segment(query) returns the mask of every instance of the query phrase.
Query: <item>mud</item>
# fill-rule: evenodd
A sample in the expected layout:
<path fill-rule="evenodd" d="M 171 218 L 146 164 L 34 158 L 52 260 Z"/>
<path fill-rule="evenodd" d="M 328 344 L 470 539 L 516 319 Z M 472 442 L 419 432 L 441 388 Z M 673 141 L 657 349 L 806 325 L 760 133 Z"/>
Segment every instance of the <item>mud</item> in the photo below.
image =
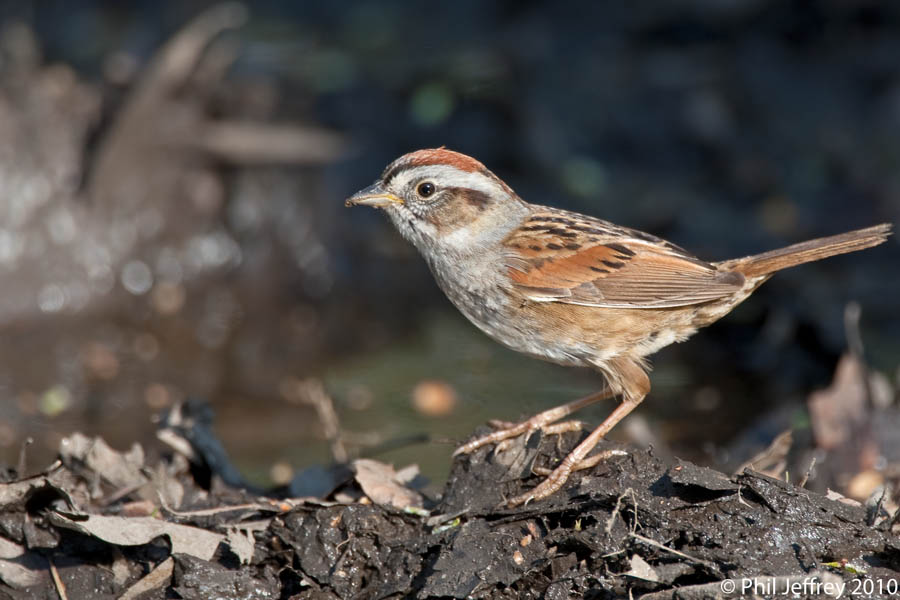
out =
<path fill-rule="evenodd" d="M 898 578 L 900 547 L 891 518 L 749 470 L 733 477 L 686 462 L 662 460 L 649 449 L 618 447 L 626 452 L 574 477 L 553 497 L 512 510 L 503 506 L 504 499 L 536 484 L 530 467 L 555 463 L 583 434 L 573 433 L 559 439 L 536 434 L 499 454 L 487 449 L 457 459 L 441 497 L 429 499 L 410 486 L 405 501 L 421 496 L 425 509 L 393 505 L 381 499 L 404 497 L 362 492 L 360 469 L 327 498 L 291 498 L 276 491 L 253 494 L 225 484 L 220 476 L 175 454 L 143 464 L 107 448 L 100 439 L 67 438 L 68 451 L 46 472 L 0 485 L 0 595 L 11 598 L 460 598 L 611 598 L 624 597 L 667 598 L 725 597 L 721 583 L 730 580 L 770 585 L 852 584 L 862 578 L 885 583 Z M 114 463 L 136 476 L 145 478 L 123 489 L 110 482 Z M 382 489 L 373 485 L 374 461 L 368 461 L 366 489 Z M 385 467 L 385 486 L 398 485 L 392 469 Z"/>

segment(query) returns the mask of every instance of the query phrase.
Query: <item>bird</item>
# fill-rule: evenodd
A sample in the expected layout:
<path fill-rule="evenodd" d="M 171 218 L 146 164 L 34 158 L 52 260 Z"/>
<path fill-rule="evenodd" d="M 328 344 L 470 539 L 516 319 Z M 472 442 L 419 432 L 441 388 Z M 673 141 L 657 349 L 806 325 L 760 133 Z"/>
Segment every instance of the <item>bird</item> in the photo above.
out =
<path fill-rule="evenodd" d="M 517 424 L 504 423 L 498 430 L 459 446 L 454 455 L 470 453 L 483 446 L 502 443 L 540 429 L 551 432 L 561 419 L 588 405 L 616 395 L 621 400 L 612 413 L 584 439 L 535 487 L 508 500 L 511 507 L 550 497 L 564 485 L 573 471 L 598 463 L 597 458 L 588 456 L 602 438 L 651 392 L 648 357 L 664 347 L 683 340 L 729 313 L 777 271 L 812 261 L 877 246 L 891 234 L 891 224 L 885 223 L 833 236 L 814 239 L 756 255 L 716 262 L 703 261 L 675 244 L 645 232 L 567 210 L 528 203 L 483 164 L 470 156 L 441 147 L 410 152 L 394 160 L 374 183 L 347 199 L 345 205 L 374 207 L 384 211 L 402 236 L 415 246 L 428 265 L 439 287 L 469 321 L 500 344 L 535 358 L 562 365 L 593 368 L 606 378 L 601 391 L 540 413 Z"/>

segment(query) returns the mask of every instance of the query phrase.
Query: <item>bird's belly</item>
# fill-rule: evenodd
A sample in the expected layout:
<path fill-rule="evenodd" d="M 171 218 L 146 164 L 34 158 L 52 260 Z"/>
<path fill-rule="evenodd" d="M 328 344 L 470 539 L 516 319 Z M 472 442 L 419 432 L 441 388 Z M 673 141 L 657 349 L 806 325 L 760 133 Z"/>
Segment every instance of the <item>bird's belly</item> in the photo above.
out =
<path fill-rule="evenodd" d="M 523 321 L 533 324 L 532 338 L 543 351 L 545 359 L 564 364 L 573 364 L 598 367 L 617 357 L 624 356 L 636 359 L 642 359 L 671 344 L 685 340 L 698 329 L 690 323 L 692 310 L 677 309 L 642 309 L 595 307 L 557 303 L 537 302 L 523 305 L 521 309 Z M 553 357 L 548 356 L 548 349 L 554 353 Z"/>
<path fill-rule="evenodd" d="M 533 319 L 531 314 L 499 287 L 490 290 L 442 286 L 448 298 L 469 321 L 494 340 L 513 350 L 535 358 L 567 366 L 590 366 L 595 364 L 590 358 L 597 355 L 597 350 L 589 341 L 580 339 L 577 335 L 559 336 L 559 332 L 549 331 L 539 320 Z"/>
<path fill-rule="evenodd" d="M 480 276 L 450 283 L 440 269 L 432 268 L 438 283 L 452 303 L 475 325 L 494 340 L 511 349 L 539 359 L 567 366 L 586 366 L 599 367 L 611 359 L 624 355 L 639 359 L 647 356 L 672 343 L 684 340 L 697 330 L 694 307 L 680 307 L 669 309 L 637 309 L 596 307 L 550 302 L 536 302 L 528 300 L 504 288 L 502 282 L 493 279 L 489 270 L 482 271 Z"/>

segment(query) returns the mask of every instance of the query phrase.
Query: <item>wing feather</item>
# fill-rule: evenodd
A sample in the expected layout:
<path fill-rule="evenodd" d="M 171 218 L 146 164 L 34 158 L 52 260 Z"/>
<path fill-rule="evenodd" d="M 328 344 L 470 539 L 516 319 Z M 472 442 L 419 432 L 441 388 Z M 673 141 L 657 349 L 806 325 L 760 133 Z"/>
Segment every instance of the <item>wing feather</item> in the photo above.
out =
<path fill-rule="evenodd" d="M 680 248 L 653 236 L 573 213 L 548 209 L 532 215 L 523 227 L 519 228 L 504 241 L 507 251 L 505 263 L 514 286 L 530 300 L 618 308 L 666 308 L 704 303 L 728 296 L 741 289 L 745 280 L 739 272 L 718 270 L 716 266 L 698 259 Z"/>

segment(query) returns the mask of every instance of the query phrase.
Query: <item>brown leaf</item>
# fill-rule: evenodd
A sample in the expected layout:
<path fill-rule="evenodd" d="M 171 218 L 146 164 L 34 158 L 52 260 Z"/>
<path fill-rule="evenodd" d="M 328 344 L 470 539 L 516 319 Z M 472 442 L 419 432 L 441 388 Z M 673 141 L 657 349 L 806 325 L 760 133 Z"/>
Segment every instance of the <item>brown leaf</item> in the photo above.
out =
<path fill-rule="evenodd" d="M 422 507 L 423 503 L 421 495 L 401 484 L 410 479 L 409 467 L 398 472 L 391 466 L 371 459 L 359 459 L 354 461 L 352 465 L 355 473 L 355 478 L 364 492 L 375 504 L 384 505 L 390 505 L 402 509 L 410 507 Z"/>
<path fill-rule="evenodd" d="M 818 446 L 826 450 L 835 449 L 851 439 L 868 416 L 867 395 L 865 380 L 866 374 L 864 366 L 852 355 L 845 354 L 838 364 L 832 384 L 826 389 L 813 392 L 809 399 L 809 409 L 813 432 Z"/>

